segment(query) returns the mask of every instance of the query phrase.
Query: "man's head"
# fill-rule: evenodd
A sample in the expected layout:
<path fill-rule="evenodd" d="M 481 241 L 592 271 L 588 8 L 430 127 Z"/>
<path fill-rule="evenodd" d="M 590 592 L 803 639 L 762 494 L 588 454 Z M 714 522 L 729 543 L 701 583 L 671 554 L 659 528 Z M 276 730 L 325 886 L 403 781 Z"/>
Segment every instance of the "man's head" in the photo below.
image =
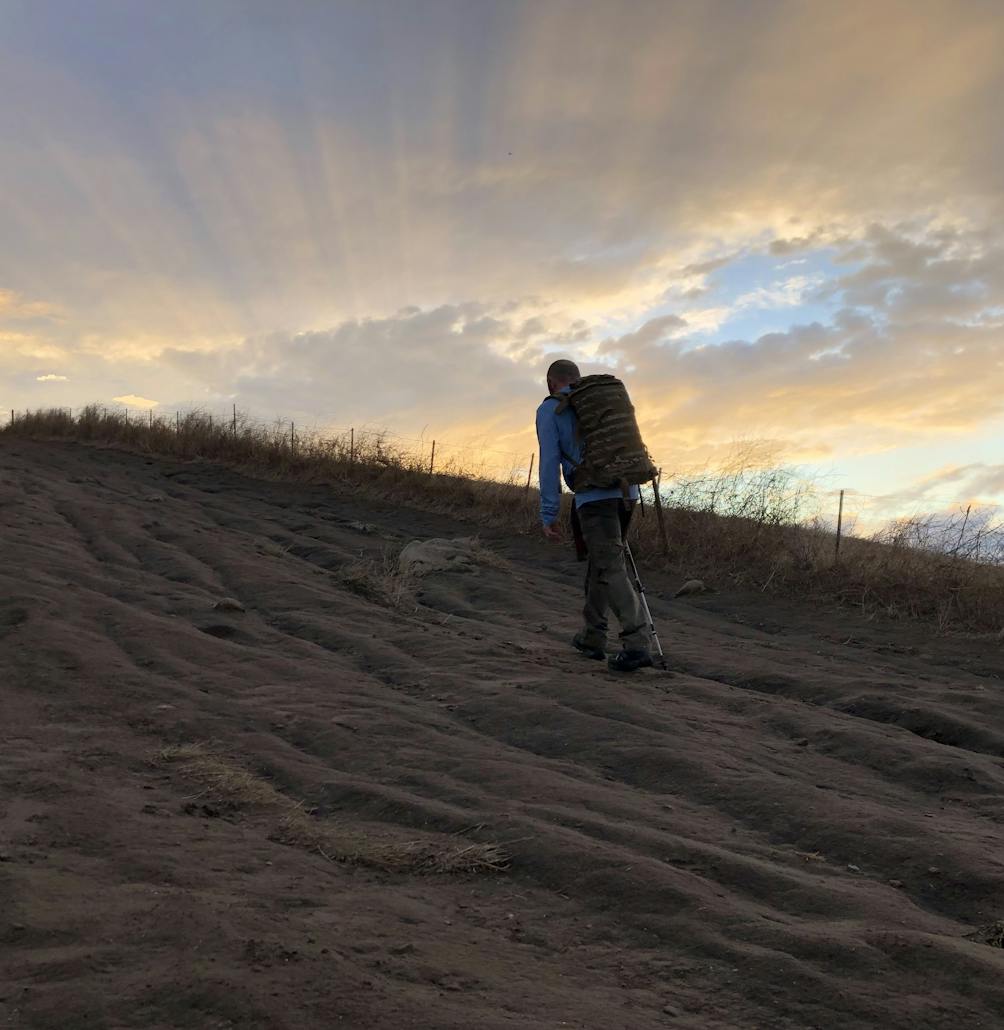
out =
<path fill-rule="evenodd" d="M 582 377 L 575 363 L 567 359 L 560 359 L 553 362 L 549 367 L 546 375 L 549 392 L 553 394 L 578 381 Z"/>

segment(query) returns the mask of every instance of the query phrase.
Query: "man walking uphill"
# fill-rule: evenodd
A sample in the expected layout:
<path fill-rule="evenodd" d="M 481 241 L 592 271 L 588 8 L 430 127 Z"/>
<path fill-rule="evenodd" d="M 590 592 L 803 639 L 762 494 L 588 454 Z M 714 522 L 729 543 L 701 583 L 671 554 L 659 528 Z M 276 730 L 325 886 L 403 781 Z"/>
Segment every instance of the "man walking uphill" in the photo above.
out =
<path fill-rule="evenodd" d="M 625 538 L 632 511 L 639 497 L 638 468 L 648 472 L 651 462 L 638 435 L 633 410 L 621 383 L 611 376 L 581 377 L 578 367 L 568 359 L 553 362 L 546 373 L 549 394 L 536 411 L 536 426 L 539 445 L 539 476 L 543 533 L 548 539 L 559 540 L 560 476 L 574 493 L 573 524 L 576 517 L 588 555 L 583 629 L 573 637 L 573 645 L 589 658 L 606 659 L 607 613 L 611 609 L 621 625 L 621 650 L 607 662 L 611 670 L 628 672 L 652 665 L 648 630 L 640 598 L 628 574 L 625 557 Z M 622 446 L 625 439 L 638 442 L 634 448 Z M 587 419 L 598 431 L 584 432 Z"/>

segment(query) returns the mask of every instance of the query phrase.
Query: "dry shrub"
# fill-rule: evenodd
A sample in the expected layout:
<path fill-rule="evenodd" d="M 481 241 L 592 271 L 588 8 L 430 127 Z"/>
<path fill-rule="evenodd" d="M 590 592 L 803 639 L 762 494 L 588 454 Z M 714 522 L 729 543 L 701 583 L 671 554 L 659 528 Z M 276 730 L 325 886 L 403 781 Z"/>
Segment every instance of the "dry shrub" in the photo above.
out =
<path fill-rule="evenodd" d="M 1004 627 L 1004 531 L 987 512 L 898 521 L 871 541 L 846 536 L 839 561 L 834 558 L 834 532 L 814 517 L 818 507 L 811 485 L 794 471 L 778 467 L 772 455 L 746 445 L 723 468 L 667 477 L 663 488 L 670 564 L 688 578 L 858 606 L 864 613 L 925 619 L 941 629 L 996 633 Z M 510 478 L 504 483 L 484 476 L 483 471 L 453 459 L 430 476 L 427 459 L 396 446 L 386 434 L 368 433 L 355 437 L 292 433 L 286 423 L 261 426 L 242 417 L 222 422 L 200 411 L 172 419 L 132 416 L 91 406 L 76 418 L 59 409 L 22 415 L 0 433 L 38 438 L 84 440 L 179 458 L 212 460 L 264 477 L 323 483 L 346 483 L 374 498 L 453 515 L 515 533 L 536 533 L 539 494 Z M 377 566 L 346 569 L 346 586 L 392 608 L 405 602 L 408 590 Z M 635 518 L 631 541 L 638 557 L 650 563 L 662 560 L 662 548 L 649 492 L 642 518 Z M 563 518 L 567 517 L 569 498 L 563 498 Z"/>
<path fill-rule="evenodd" d="M 389 871 L 417 873 L 498 873 L 508 869 L 509 860 L 503 848 L 494 843 L 473 842 L 464 838 L 427 835 L 424 839 L 404 839 L 385 828 L 363 830 L 334 827 L 328 821 L 316 818 L 303 804 L 288 797 L 262 777 L 254 774 L 209 743 L 186 743 L 162 748 L 158 754 L 159 762 L 179 766 L 183 774 L 204 789 L 196 797 L 230 810 L 258 809 L 277 817 L 269 836 L 271 840 L 316 851 L 329 860 L 364 865 Z"/>
<path fill-rule="evenodd" d="M 997 632 L 1004 623 L 1004 567 L 978 562 L 949 553 L 945 554 L 887 542 L 880 533 L 878 540 L 847 539 L 839 562 L 831 561 L 818 570 L 813 592 L 859 607 L 863 613 L 920 619 L 931 622 L 941 631 L 964 629 L 981 633 Z"/>
<path fill-rule="evenodd" d="M 775 581 L 779 573 L 808 560 L 804 531 L 815 503 L 812 484 L 793 470 L 776 466 L 773 453 L 748 444 L 739 446 L 731 458 L 718 468 L 669 476 L 661 495 L 666 506 L 671 561 L 689 575 L 704 579 L 725 577 L 738 584 L 762 586 L 768 577 Z M 644 518 L 635 522 L 640 550 L 655 554 L 658 541 L 656 519 L 647 511 Z"/>

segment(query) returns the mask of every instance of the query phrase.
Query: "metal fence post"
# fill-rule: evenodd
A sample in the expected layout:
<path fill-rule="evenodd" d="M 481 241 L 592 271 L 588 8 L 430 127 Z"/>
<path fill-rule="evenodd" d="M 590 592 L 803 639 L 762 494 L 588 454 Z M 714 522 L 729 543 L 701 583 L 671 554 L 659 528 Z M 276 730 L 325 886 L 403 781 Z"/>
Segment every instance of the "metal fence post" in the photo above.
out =
<path fill-rule="evenodd" d="M 835 542 L 835 560 L 839 560 L 839 556 L 842 531 L 842 515 L 844 499 L 844 489 L 841 489 L 839 497 L 838 518 Z"/>

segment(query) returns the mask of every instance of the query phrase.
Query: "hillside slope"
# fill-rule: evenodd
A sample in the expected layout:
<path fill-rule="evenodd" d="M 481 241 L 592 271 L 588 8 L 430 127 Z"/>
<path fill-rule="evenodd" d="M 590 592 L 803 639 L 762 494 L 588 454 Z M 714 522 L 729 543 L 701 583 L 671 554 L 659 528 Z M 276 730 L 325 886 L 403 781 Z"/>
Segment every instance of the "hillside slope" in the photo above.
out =
<path fill-rule="evenodd" d="M 8 440 L 0 446 L 0 1026 L 67 1030 L 182 1027 L 299 1028 L 734 1028 L 995 1027 L 1004 1011 L 1004 951 L 993 925 L 1004 917 L 1004 661 L 983 644 L 933 639 L 919 627 L 881 625 L 750 597 L 719 595 L 671 602 L 668 579 L 648 584 L 674 671 L 618 679 L 570 650 L 582 573 L 564 548 L 482 534 L 488 552 L 476 572 L 438 574 L 410 587 L 391 576 L 389 554 L 411 539 L 471 535 L 471 524 L 370 502 L 349 490 L 257 482 L 211 466 L 154 461 L 112 450 Z M 235 598 L 245 611 L 216 609 L 220 599 Z"/>

